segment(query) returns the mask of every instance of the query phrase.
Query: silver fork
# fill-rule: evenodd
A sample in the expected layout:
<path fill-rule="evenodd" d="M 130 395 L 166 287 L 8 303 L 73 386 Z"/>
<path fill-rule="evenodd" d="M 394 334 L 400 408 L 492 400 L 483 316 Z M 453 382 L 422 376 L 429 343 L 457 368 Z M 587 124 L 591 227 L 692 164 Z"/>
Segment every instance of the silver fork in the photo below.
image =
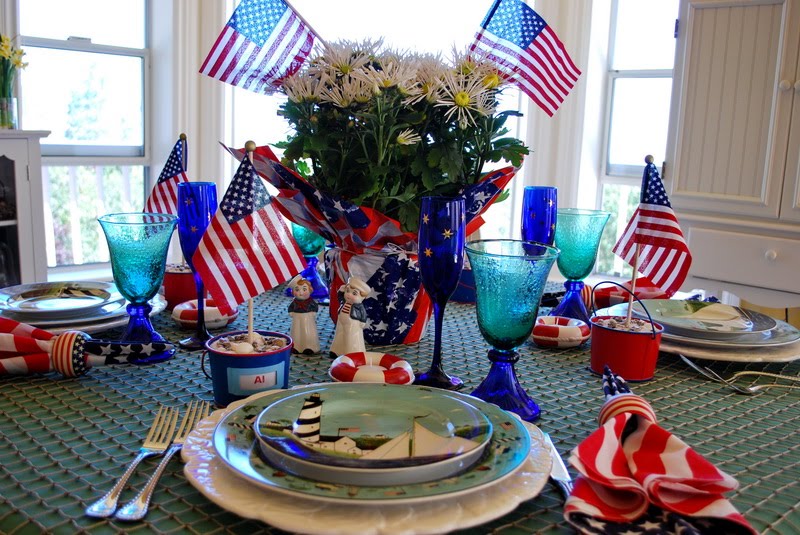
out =
<path fill-rule="evenodd" d="M 726 379 L 721 376 L 711 369 L 706 367 L 701 367 L 681 354 L 679 354 L 682 360 L 695 370 L 713 381 L 721 383 L 726 385 L 738 393 L 748 395 L 753 395 L 765 388 L 777 388 L 800 389 L 800 386 L 788 385 L 775 383 L 767 384 L 760 384 L 748 387 L 743 387 L 732 382 L 732 380 L 743 375 L 762 375 L 775 378 L 787 379 L 793 381 L 797 381 L 800 379 L 767 372 L 744 371 L 735 373 L 730 379 Z"/>
<path fill-rule="evenodd" d="M 136 497 L 117 511 L 115 518 L 126 521 L 133 521 L 140 520 L 146 515 L 153 492 L 171 457 L 180 450 L 188 435 L 194 428 L 198 422 L 209 415 L 210 407 L 209 402 L 196 400 L 190 403 L 171 445 L 148 482 Z"/>
<path fill-rule="evenodd" d="M 143 443 L 137 455 L 111 490 L 100 499 L 85 509 L 85 515 L 102 519 L 111 516 L 116 509 L 119 497 L 127 482 L 137 466 L 142 460 L 148 457 L 162 454 L 170 444 L 177 423 L 178 409 L 169 408 L 162 405 L 159 410 Z"/>

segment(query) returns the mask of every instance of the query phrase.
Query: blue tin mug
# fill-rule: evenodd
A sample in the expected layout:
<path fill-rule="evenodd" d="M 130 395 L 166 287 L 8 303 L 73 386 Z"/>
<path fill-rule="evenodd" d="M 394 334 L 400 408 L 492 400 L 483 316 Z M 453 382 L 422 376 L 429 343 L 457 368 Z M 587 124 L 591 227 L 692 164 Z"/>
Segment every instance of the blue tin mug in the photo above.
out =
<path fill-rule="evenodd" d="M 211 379 L 215 403 L 222 408 L 232 402 L 262 391 L 288 388 L 291 352 L 293 341 L 289 335 L 267 331 L 254 331 L 264 337 L 275 337 L 284 339 L 287 343 L 279 349 L 262 353 L 233 353 L 220 351 L 212 347 L 220 338 L 246 334 L 247 331 L 235 331 L 216 336 L 206 341 L 201 363 L 201 367 L 206 376 Z M 207 352 L 209 358 L 210 374 L 205 369 L 205 356 Z"/>

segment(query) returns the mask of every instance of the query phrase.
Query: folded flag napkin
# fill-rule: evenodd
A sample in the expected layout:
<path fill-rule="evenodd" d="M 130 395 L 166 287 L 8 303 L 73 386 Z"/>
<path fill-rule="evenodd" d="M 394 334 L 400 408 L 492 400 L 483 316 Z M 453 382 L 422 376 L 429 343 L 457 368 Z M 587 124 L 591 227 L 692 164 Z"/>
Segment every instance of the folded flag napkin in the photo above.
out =
<path fill-rule="evenodd" d="M 757 533 L 746 520 L 722 494 L 737 489 L 737 481 L 717 468 L 679 439 L 658 425 L 652 407 L 642 398 L 633 394 L 622 379 L 606 367 L 603 383 L 606 400 L 599 413 L 600 428 L 583 441 L 573 452 L 569 460 L 580 474 L 565 505 L 565 518 L 582 533 Z"/>
<path fill-rule="evenodd" d="M 88 334 L 78 331 L 69 331 L 56 335 L 45 330 L 5 318 L 0 318 L 0 376 L 45 373 L 55 370 L 67 377 L 83 375 L 93 366 L 124 363 L 136 357 L 162 352 L 174 346 L 164 342 L 142 343 L 94 340 Z"/>

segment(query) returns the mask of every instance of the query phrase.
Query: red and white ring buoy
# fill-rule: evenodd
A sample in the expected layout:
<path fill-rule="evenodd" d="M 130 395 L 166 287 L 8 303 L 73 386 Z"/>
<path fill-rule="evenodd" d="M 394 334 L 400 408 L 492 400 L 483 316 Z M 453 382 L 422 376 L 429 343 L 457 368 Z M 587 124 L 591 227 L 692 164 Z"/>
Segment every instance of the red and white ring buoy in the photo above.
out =
<path fill-rule="evenodd" d="M 180 327 L 187 328 L 196 328 L 198 318 L 197 299 L 184 302 L 175 306 L 172 313 L 172 318 Z M 235 311 L 233 315 L 229 316 L 223 315 L 216 306 L 213 299 L 205 299 L 204 304 L 204 321 L 207 328 L 214 329 L 224 327 L 234 321 L 238 315 L 238 311 Z"/>
<path fill-rule="evenodd" d="M 410 384 L 415 380 L 412 368 L 405 360 L 393 355 L 374 352 L 356 352 L 340 356 L 334 360 L 328 374 L 334 379 L 341 382 L 356 382 L 381 383 L 403 385 Z"/>
<path fill-rule="evenodd" d="M 558 316 L 542 316 L 537 318 L 535 325 L 532 332 L 532 339 L 537 346 L 547 348 L 566 348 L 575 347 L 586 341 L 590 335 L 590 327 L 584 322 L 577 319 Z"/>

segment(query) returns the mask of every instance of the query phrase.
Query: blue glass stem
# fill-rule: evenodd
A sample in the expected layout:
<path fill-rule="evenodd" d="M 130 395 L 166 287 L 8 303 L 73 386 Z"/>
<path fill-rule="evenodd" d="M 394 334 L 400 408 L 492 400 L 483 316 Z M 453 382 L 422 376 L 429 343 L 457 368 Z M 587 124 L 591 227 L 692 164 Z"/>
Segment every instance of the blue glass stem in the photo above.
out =
<path fill-rule="evenodd" d="M 125 333 L 120 340 L 123 342 L 138 342 L 142 343 L 159 342 L 166 342 L 165 338 L 155 331 L 149 318 L 152 308 L 149 303 L 139 304 L 132 303 L 127 305 L 126 309 L 129 315 L 129 321 Z M 130 355 L 129 362 L 133 364 L 145 364 L 161 362 L 167 360 L 172 357 L 176 350 L 174 347 L 170 349 L 148 355 Z"/>
<path fill-rule="evenodd" d="M 528 395 L 517 379 L 514 365 L 519 359 L 519 354 L 513 350 L 505 350 L 489 349 L 488 356 L 492 364 L 487 376 L 471 394 L 485 401 L 496 404 L 501 408 L 519 415 L 524 421 L 535 422 L 540 416 L 540 409 L 536 402 Z"/>
<path fill-rule="evenodd" d="M 430 370 L 416 377 L 415 384 L 453 390 L 463 387 L 463 382 L 457 377 L 448 375 L 443 369 L 441 356 L 442 352 L 442 335 L 443 319 L 445 304 L 441 304 L 433 302 L 434 313 L 434 351 Z"/>
<path fill-rule="evenodd" d="M 205 326 L 204 311 L 205 291 L 203 283 L 199 273 L 195 271 L 193 275 L 197 291 L 198 307 L 198 317 L 196 333 L 195 337 L 203 343 L 212 337 Z"/>
<path fill-rule="evenodd" d="M 590 318 L 583 299 L 582 292 L 584 284 L 581 280 L 567 280 L 564 284 L 566 292 L 558 305 L 550 311 L 550 316 L 560 316 L 578 319 L 585 322 L 587 325 L 590 324 Z"/>

